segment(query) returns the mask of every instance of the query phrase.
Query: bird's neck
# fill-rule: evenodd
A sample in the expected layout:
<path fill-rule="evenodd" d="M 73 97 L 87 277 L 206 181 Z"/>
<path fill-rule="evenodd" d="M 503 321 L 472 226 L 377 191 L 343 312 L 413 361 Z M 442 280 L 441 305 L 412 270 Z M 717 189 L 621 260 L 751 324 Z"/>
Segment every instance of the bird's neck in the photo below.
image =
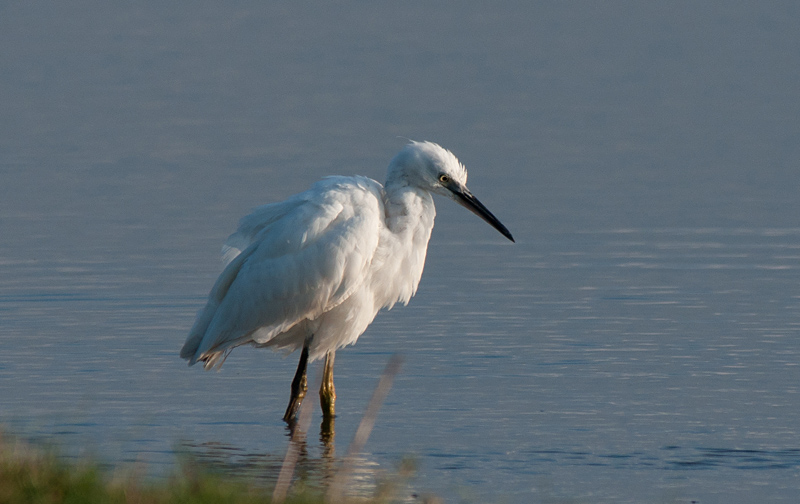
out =
<path fill-rule="evenodd" d="M 401 238 L 412 241 L 419 245 L 419 240 L 424 240 L 424 246 L 426 247 L 433 226 L 435 215 L 435 208 L 432 196 L 429 192 L 411 185 L 398 183 L 394 184 L 388 183 L 385 189 L 385 200 L 386 222 L 387 228 L 394 234 Z"/>
<path fill-rule="evenodd" d="M 386 232 L 382 234 L 379 253 L 380 261 L 374 260 L 373 266 L 377 268 L 373 279 L 375 291 L 381 293 L 376 299 L 376 310 L 382 307 L 390 307 L 397 302 L 407 303 L 416 291 L 424 268 L 428 243 L 433 225 L 435 210 L 431 194 L 410 185 L 390 185 L 385 189 L 384 200 Z"/>

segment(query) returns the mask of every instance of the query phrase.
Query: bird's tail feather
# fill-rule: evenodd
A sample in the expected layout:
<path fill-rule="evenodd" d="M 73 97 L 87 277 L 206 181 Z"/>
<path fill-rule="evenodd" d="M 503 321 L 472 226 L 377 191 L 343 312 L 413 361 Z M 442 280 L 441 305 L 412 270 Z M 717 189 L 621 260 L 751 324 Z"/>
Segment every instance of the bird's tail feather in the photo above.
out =
<path fill-rule="evenodd" d="M 203 361 L 204 370 L 209 370 L 214 368 L 219 369 L 227 358 L 233 348 L 231 347 L 224 350 L 209 352 L 204 353 L 198 360 Z"/>
<path fill-rule="evenodd" d="M 205 370 L 221 367 L 230 352 L 233 348 L 233 346 L 218 350 L 211 350 L 199 353 L 198 349 L 202 341 L 202 335 L 192 335 L 187 341 L 180 353 L 181 358 L 189 360 L 189 367 L 201 361 Z"/>
<path fill-rule="evenodd" d="M 198 316 L 180 352 L 180 357 L 189 360 L 189 366 L 193 365 L 199 360 L 204 360 L 201 354 L 209 353 L 200 351 L 205 335 L 212 320 L 218 304 L 210 301 L 198 314 Z"/>

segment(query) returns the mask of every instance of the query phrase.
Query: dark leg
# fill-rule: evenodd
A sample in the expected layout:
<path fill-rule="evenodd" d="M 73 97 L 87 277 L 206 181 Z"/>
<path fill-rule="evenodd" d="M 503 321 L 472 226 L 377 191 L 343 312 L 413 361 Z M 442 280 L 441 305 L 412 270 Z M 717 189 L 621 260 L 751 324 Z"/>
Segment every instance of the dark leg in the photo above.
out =
<path fill-rule="evenodd" d="M 332 420 L 335 416 L 335 401 L 336 397 L 333 379 L 333 372 L 335 352 L 331 351 L 326 356 L 320 390 L 320 403 L 323 414 L 323 418 Z"/>
<path fill-rule="evenodd" d="M 295 419 L 307 391 L 307 374 L 308 346 L 311 340 L 307 340 L 303 347 L 297 370 L 291 385 L 291 396 L 289 404 L 283 418 L 288 423 L 293 423 Z"/>

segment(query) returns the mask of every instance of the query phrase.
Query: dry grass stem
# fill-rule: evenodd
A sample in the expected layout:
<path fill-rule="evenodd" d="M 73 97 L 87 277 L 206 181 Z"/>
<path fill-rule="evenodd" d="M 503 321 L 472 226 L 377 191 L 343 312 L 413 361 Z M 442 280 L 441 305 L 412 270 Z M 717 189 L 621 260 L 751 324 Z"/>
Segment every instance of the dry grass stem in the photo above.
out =
<path fill-rule="evenodd" d="M 392 385 L 393 380 L 402 365 L 402 358 L 395 353 L 390 359 L 369 402 L 364 414 L 346 454 L 341 467 L 333 479 L 326 494 L 325 503 L 333 504 L 341 501 L 345 486 L 353 471 L 356 456 L 362 452 L 374 426 L 379 411 Z"/>

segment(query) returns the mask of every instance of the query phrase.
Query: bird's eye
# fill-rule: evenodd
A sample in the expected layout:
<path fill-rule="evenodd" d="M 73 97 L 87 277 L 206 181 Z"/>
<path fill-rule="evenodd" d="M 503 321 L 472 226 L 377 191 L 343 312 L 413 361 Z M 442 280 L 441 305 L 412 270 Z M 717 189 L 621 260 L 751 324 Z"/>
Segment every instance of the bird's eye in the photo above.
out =
<path fill-rule="evenodd" d="M 439 177 L 439 182 L 443 184 L 445 184 L 449 182 L 450 181 L 450 177 L 449 176 L 445 174 L 441 174 Z"/>

